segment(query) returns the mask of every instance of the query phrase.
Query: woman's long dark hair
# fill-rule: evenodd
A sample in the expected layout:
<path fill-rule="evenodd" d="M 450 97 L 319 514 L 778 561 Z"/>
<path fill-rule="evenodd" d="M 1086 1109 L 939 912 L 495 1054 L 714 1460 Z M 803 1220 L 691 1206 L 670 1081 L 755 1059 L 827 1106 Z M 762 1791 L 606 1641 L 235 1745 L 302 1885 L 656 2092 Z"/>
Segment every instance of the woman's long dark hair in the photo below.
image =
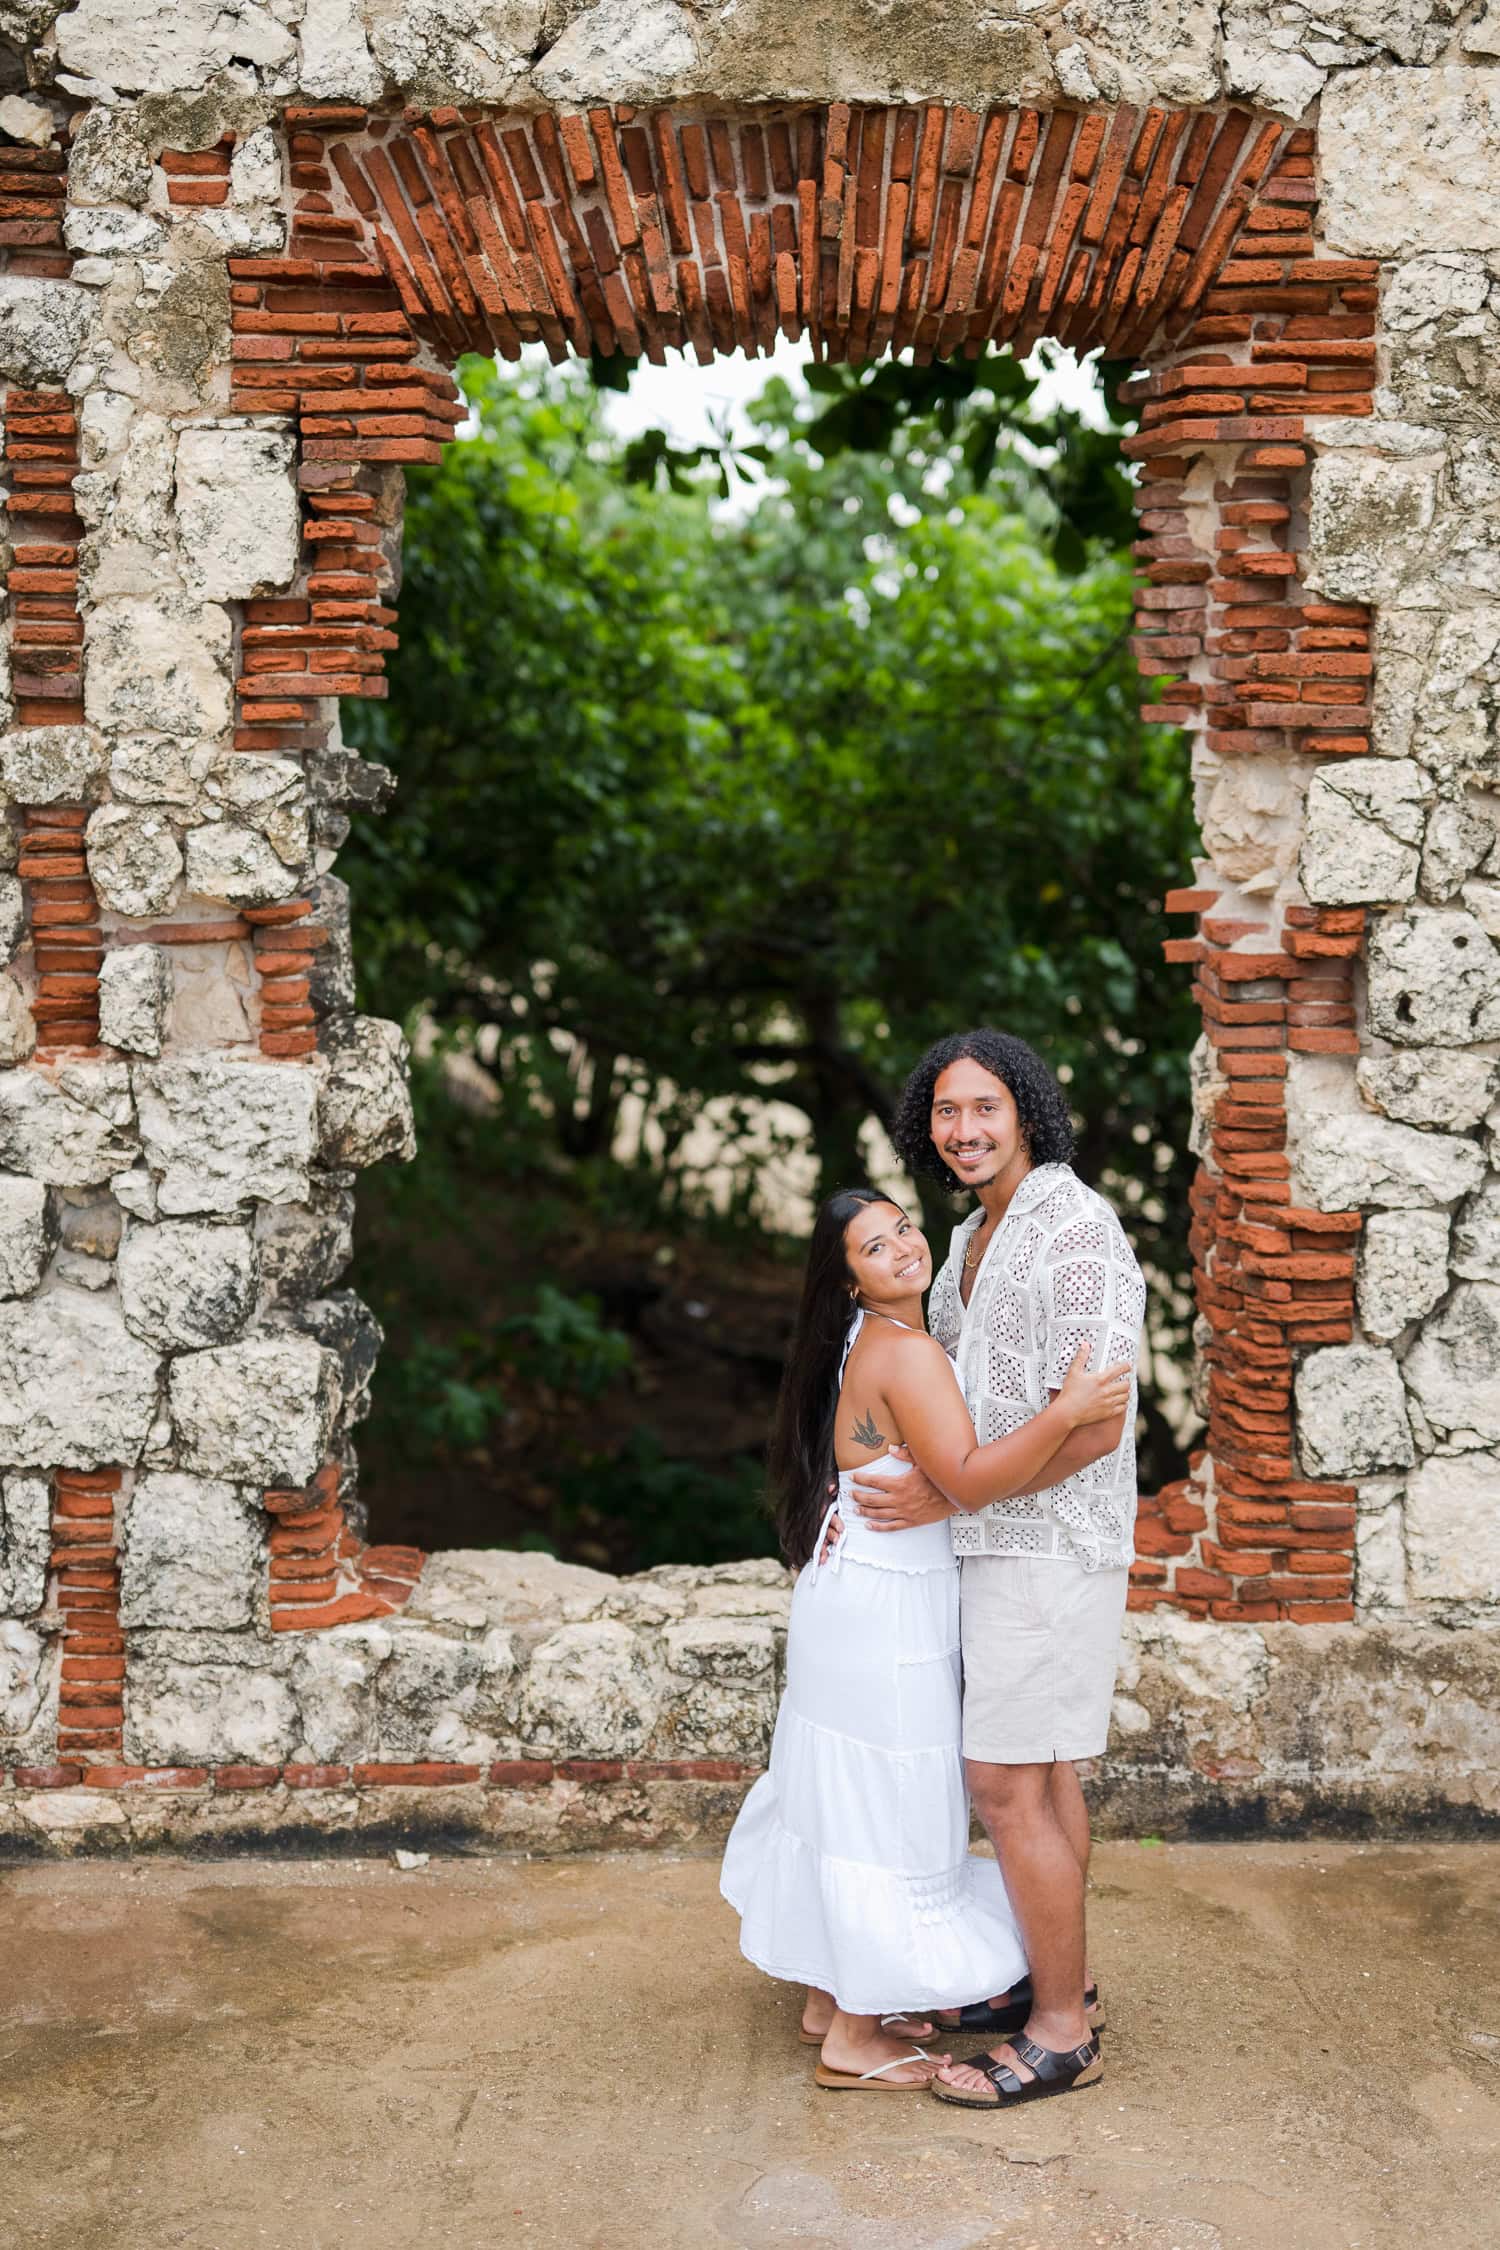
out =
<path fill-rule="evenodd" d="M 857 1210 L 875 1204 L 893 1204 L 893 1198 L 867 1186 L 836 1191 L 819 1208 L 812 1232 L 798 1313 L 785 1364 L 769 1456 L 769 1475 L 781 1545 L 788 1562 L 799 1569 L 811 1558 L 818 1529 L 829 1502 L 828 1484 L 836 1473 L 834 1450 L 837 1382 L 842 1351 L 856 1310 L 845 1242 L 846 1230 Z"/>

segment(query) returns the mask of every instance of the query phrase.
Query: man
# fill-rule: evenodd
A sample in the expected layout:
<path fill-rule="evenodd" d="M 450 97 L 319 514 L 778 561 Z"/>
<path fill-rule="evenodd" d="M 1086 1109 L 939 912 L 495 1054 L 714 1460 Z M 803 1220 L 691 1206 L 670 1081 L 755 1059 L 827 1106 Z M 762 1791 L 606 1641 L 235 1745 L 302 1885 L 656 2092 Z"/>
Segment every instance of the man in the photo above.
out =
<path fill-rule="evenodd" d="M 932 2092 L 961 2106 L 998 2109 L 1098 2079 L 1097 1995 L 1086 1993 L 1084 1894 L 1091 1836 L 1075 1762 L 1105 1750 L 1132 1546 L 1136 1389 L 1121 1420 L 1076 1430 L 1046 1468 L 1047 1483 L 975 1514 L 957 1514 L 915 1466 L 903 1478 L 855 1486 L 862 1516 L 888 1530 L 948 1517 L 962 1566 L 963 1744 L 971 1798 L 994 1844 L 1027 1949 L 1031 1988 L 963 2011 L 960 2028 L 1019 2033 L 1013 2041 L 941 2072 Z M 932 1287 L 928 1326 L 954 1357 L 981 1443 L 1006 1435 L 1044 1408 L 1083 1342 L 1092 1368 L 1138 1360 L 1145 1283 L 1114 1212 L 1072 1172 L 1073 1134 L 1063 1093 L 1038 1056 L 1017 1037 L 981 1029 L 938 1042 L 911 1073 L 892 1134 L 907 1167 L 978 1197 Z"/>

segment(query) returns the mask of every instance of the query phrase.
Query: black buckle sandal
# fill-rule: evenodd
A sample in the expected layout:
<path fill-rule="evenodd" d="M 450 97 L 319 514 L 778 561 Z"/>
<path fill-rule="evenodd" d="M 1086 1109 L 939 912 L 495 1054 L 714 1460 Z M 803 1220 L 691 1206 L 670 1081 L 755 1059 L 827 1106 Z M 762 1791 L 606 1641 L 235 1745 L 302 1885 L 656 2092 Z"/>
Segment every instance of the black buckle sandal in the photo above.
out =
<path fill-rule="evenodd" d="M 1024 2030 L 1032 2009 L 1033 1999 L 1030 1979 L 1026 1976 L 1013 1989 L 1003 2006 L 994 2007 L 985 2001 L 966 2004 L 959 2009 L 957 2023 L 948 2023 L 939 2014 L 936 2035 L 971 2034 L 1008 2036 Z M 1097 2035 L 1106 2028 L 1106 2018 L 1096 1982 L 1087 1987 L 1084 1994 L 1084 2010 L 1091 2033 Z"/>
<path fill-rule="evenodd" d="M 1048 2051 L 1023 2035 L 1010 2041 L 1016 2056 L 1035 2075 L 1027 2080 L 1021 2079 L 1009 2063 L 995 2056 L 970 2057 L 965 2066 L 981 2073 L 995 2090 L 991 2100 L 964 2088 L 955 2088 L 936 2077 L 928 2089 L 941 2102 L 977 2110 L 999 2109 L 1082 2089 L 1102 2081 L 1103 2068 L 1097 2036 L 1069 2051 Z"/>

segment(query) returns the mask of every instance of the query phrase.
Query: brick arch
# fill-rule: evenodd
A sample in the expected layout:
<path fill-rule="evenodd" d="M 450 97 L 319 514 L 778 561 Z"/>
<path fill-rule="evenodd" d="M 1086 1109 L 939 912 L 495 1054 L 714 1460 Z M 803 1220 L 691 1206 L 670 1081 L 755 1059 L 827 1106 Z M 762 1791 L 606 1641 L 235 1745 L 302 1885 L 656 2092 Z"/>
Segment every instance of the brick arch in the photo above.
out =
<path fill-rule="evenodd" d="M 1317 601 L 1298 576 L 1307 473 L 1320 416 L 1370 412 L 1376 266 L 1317 254 L 1313 134 L 1236 110 L 863 108 L 834 103 L 703 114 L 621 108 L 508 117 L 453 110 L 383 116 L 336 104 L 288 111 L 293 223 L 285 256 L 231 258 L 235 411 L 296 419 L 306 568 L 292 593 L 245 604 L 236 739 L 243 750 L 310 751 L 326 740 L 337 695 L 383 695 L 383 656 L 394 643 L 391 469 L 434 459 L 464 412 L 449 370 L 459 354 L 544 345 L 555 360 L 594 350 L 660 361 L 668 348 L 756 354 L 799 335 L 824 360 L 1027 349 L 1042 336 L 1136 361 L 1140 525 L 1137 653 L 1144 678 L 1172 681 L 1148 716 L 1184 728 L 1215 757 L 1324 761 L 1369 750 L 1370 617 L 1362 607 Z M 1142 1501 L 1134 1601 L 1238 1620 L 1351 1618 L 1354 1490 L 1297 1477 L 1290 1385 L 1296 1347 L 1350 1338 L 1357 1218 L 1292 1208 L 1283 1091 L 1288 1051 L 1355 1052 L 1352 976 L 1363 912 L 1220 906 L 1215 891 L 1186 887 L 1166 902 L 1198 925 L 1166 951 L 1192 968 L 1222 1083 L 1194 1196 L 1193 1256 L 1209 1389 L 1208 1442 L 1187 1483 Z M 308 1052 L 318 1029 L 283 918 L 263 1045 L 272 1054 Z M 279 1625 L 329 1623 L 402 1597 L 396 1586 L 299 1606 L 292 1583 L 273 1590 Z M 317 1526 L 322 1554 L 341 1542 L 332 1499 L 285 1494 L 274 1505 Z"/>

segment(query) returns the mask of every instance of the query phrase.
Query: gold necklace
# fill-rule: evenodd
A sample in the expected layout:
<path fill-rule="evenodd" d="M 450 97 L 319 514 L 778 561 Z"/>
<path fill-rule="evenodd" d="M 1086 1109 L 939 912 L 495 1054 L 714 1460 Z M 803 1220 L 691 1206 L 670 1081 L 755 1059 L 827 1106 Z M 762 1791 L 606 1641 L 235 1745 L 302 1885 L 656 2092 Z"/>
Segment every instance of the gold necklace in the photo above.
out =
<path fill-rule="evenodd" d="M 978 1247 L 978 1238 L 980 1230 L 975 1230 L 966 1247 L 963 1262 L 965 1272 L 972 1272 L 980 1261 L 980 1253 Z"/>

